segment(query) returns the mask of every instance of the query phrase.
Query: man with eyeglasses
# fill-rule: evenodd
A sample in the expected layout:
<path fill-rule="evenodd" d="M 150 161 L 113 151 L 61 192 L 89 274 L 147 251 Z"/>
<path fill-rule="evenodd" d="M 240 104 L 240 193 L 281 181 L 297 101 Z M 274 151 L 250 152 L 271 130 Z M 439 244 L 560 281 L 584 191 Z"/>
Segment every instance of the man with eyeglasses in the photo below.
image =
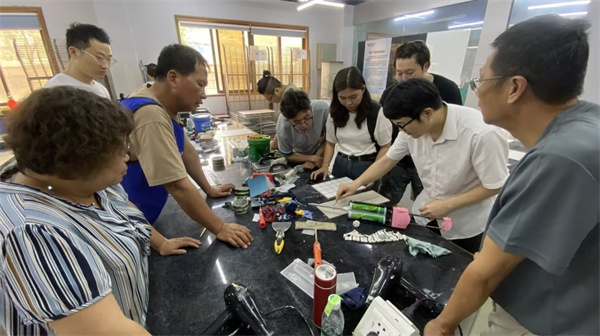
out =
<path fill-rule="evenodd" d="M 116 59 L 112 58 L 112 53 L 110 45 L 110 39 L 104 30 L 93 25 L 88 24 L 72 23 L 66 32 L 66 37 L 67 49 L 69 56 L 69 62 L 65 71 L 51 78 L 44 86 L 44 88 L 67 85 L 84 89 L 105 98 L 110 99 L 110 95 L 108 91 L 102 84 L 95 80 L 103 78 L 107 73 L 110 67 L 116 63 Z"/>
<path fill-rule="evenodd" d="M 413 78 L 422 78 L 431 82 L 436 86 L 443 101 L 449 104 L 463 105 L 459 87 L 451 80 L 438 74 L 433 74 L 428 71 L 431 64 L 431 54 L 429 49 L 424 41 L 417 40 L 406 42 L 399 46 L 395 51 L 394 60 L 395 75 L 397 82 L 386 89 L 383 93 L 380 99 L 380 103 L 383 107 L 389 94 L 398 83 Z M 406 156 L 386 175 L 382 179 L 382 183 L 379 192 L 388 198 L 394 204 L 398 203 L 403 197 L 406 187 L 410 182 L 411 186 L 413 199 L 417 197 L 423 189 L 423 185 L 416 170 L 415 165 L 410 156 Z M 394 132 L 393 138 L 395 138 L 396 132 Z"/>
<path fill-rule="evenodd" d="M 289 90 L 283 95 L 280 105 L 281 114 L 278 120 L 276 130 L 277 130 L 278 148 L 281 153 L 292 163 L 303 163 L 304 169 L 313 169 L 322 165 L 325 145 L 325 128 L 327 117 L 329 110 L 329 105 L 323 101 L 311 101 L 306 93 L 302 91 Z"/>
<path fill-rule="evenodd" d="M 600 293 L 600 231 L 600 106 L 578 99 L 583 92 L 590 49 L 587 30 L 591 27 L 585 20 L 564 18 L 558 15 L 543 15 L 516 24 L 496 38 L 492 44 L 493 49 L 480 73 L 481 78 L 472 81 L 485 122 L 504 128 L 520 141 L 528 151 L 518 163 L 511 167 L 511 174 L 497 198 L 487 221 L 486 234 L 481 251 L 464 271 L 442 313 L 425 327 L 424 335 L 454 335 L 458 324 L 480 308 L 489 297 L 494 301 L 488 320 L 489 329 L 482 334 L 490 336 L 511 335 L 600 335 Z"/>
<path fill-rule="evenodd" d="M 385 116 L 402 130 L 386 155 L 377 161 L 357 179 L 353 183 L 340 185 L 337 195 L 339 199 L 353 194 L 360 186 L 379 179 L 393 168 L 401 159 L 410 154 L 425 188 L 414 201 L 412 212 L 430 218 L 452 217 L 453 229 L 447 232 L 434 231 L 473 254 L 479 250 L 487 217 L 492 207 L 494 197 L 500 190 L 508 175 L 508 144 L 505 132 L 499 128 L 485 124 L 479 110 L 443 102 L 436 87 L 425 79 L 416 78 L 399 83 L 390 93 L 383 108 Z M 423 220 L 416 216 L 415 221 Z M 426 219 L 422 224 L 428 224 Z"/>

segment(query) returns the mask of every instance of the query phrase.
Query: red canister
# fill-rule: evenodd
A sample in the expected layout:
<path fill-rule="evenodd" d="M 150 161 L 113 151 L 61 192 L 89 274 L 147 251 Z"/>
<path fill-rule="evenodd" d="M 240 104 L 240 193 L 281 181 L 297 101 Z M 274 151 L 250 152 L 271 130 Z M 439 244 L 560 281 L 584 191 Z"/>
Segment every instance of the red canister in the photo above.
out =
<path fill-rule="evenodd" d="M 322 264 L 315 269 L 314 274 L 314 293 L 313 316 L 313 321 L 317 327 L 321 328 L 321 318 L 328 299 L 330 294 L 336 294 L 337 271 L 333 266 L 328 264 Z"/>

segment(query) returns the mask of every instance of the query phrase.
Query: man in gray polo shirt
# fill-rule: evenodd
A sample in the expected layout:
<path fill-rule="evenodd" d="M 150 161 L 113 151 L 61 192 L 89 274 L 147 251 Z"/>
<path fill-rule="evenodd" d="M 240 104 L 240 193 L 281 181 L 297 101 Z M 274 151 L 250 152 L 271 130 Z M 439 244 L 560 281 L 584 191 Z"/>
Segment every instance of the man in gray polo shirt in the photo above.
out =
<path fill-rule="evenodd" d="M 288 90 L 283 96 L 280 105 L 281 114 L 278 119 L 276 130 L 277 131 L 278 147 L 279 151 L 285 156 L 289 162 L 296 163 L 303 163 L 305 169 L 313 169 L 316 167 L 321 167 L 323 160 L 325 128 L 329 107 L 327 103 L 323 101 L 315 101 L 311 102 L 306 93 L 301 91 Z"/>
<path fill-rule="evenodd" d="M 489 319 L 489 335 L 600 335 L 599 273 L 600 263 L 599 237 L 600 207 L 600 106 L 577 99 L 582 92 L 589 52 L 586 21 L 547 15 L 536 17 L 513 26 L 497 38 L 493 44 L 494 50 L 481 70 L 481 78 L 472 80 L 470 85 L 477 93 L 485 122 L 505 128 L 528 149 L 527 154 L 513 169 L 491 212 L 487 225 L 487 234 L 480 253 L 466 269 L 441 315 L 426 326 L 424 335 L 453 334 L 459 322 L 474 312 L 490 297 L 494 300 L 494 307 Z"/>

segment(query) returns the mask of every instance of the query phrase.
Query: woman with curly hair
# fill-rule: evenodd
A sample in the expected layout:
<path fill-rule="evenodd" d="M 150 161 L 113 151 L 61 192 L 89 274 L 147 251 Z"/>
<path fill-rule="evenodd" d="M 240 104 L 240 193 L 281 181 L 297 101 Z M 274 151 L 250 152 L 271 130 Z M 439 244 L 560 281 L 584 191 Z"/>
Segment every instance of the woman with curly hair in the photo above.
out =
<path fill-rule="evenodd" d="M 338 144 L 338 153 L 335 159 L 332 173 L 335 178 L 348 177 L 355 180 L 374 162 L 379 158 L 385 155 L 391 144 L 392 136 L 392 124 L 384 115 L 381 106 L 371 98 L 364 79 L 359 69 L 355 67 L 349 67 L 339 71 L 334 79 L 333 90 L 333 95 L 330 107 L 330 113 L 326 123 L 326 141 L 325 152 L 322 167 L 311 174 L 311 178 L 315 179 L 321 174 L 327 174 L 334 152 L 335 145 Z"/>
<path fill-rule="evenodd" d="M 34 91 L 9 118 L 6 142 L 14 152 L 16 164 L 3 173 L 0 187 L 0 307 L 3 307 L 0 322 L 9 335 L 74 334 L 143 334 L 148 302 L 148 257 L 151 246 L 164 255 L 185 253 L 184 247 L 198 247 L 201 242 L 190 238 L 166 239 L 152 229 L 141 212 L 128 202 L 127 195 L 119 184 L 127 168 L 128 136 L 134 126 L 131 117 L 114 103 L 84 90 L 65 86 Z"/>

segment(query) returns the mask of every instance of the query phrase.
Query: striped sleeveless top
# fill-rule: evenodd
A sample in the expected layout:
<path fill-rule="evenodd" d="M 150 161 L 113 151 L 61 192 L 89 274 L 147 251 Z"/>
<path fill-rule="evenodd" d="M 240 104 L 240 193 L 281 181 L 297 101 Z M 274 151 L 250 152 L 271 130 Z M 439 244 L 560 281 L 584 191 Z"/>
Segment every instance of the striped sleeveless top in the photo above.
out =
<path fill-rule="evenodd" d="M 140 211 L 127 204 L 127 195 L 119 184 L 97 193 L 102 209 L 72 203 L 36 189 L 19 184 L 0 182 L 0 321 L 8 335 L 35 335 L 54 334 L 48 323 L 73 314 L 112 293 L 125 316 L 144 326 L 148 303 L 148 264 L 150 227 Z"/>

